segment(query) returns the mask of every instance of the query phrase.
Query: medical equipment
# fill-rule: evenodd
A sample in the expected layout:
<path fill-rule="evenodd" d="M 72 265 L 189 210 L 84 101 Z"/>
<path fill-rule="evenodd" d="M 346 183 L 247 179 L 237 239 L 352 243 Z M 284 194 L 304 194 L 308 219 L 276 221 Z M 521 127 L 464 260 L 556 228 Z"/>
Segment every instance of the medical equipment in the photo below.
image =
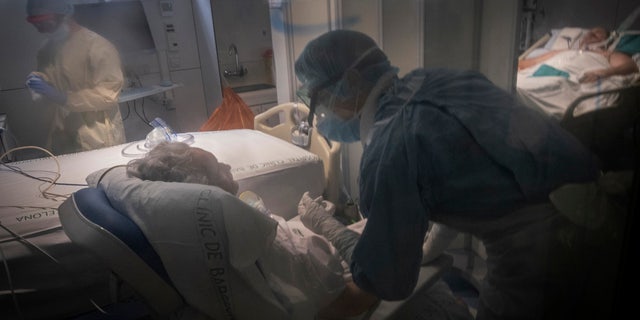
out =
<path fill-rule="evenodd" d="M 293 115 L 295 125 L 291 128 L 291 142 L 295 145 L 305 148 L 308 148 L 310 144 L 310 137 L 312 133 L 313 128 L 311 126 L 310 122 L 308 122 L 306 117 L 302 116 L 300 109 L 299 110 L 297 102 L 294 106 L 292 117 Z"/>
<path fill-rule="evenodd" d="M 122 156 L 129 157 L 137 157 L 145 154 L 154 147 L 163 142 L 182 142 L 188 144 L 193 144 L 194 140 L 194 136 L 189 133 L 177 133 L 163 120 L 158 117 L 148 123 L 154 128 L 147 134 L 147 135 L 145 140 L 143 142 L 137 141 L 132 142 L 125 146 L 121 151 Z M 136 152 L 132 152 L 128 149 L 135 146 Z"/>
<path fill-rule="evenodd" d="M 160 118 L 156 118 L 149 123 L 154 129 L 146 136 L 146 140 L 144 146 L 149 149 L 151 149 L 160 143 L 165 141 L 168 142 L 177 141 L 178 137 L 176 133 L 167 125 L 165 121 Z"/>
<path fill-rule="evenodd" d="M 628 29 L 636 20 L 640 14 L 640 6 L 638 6 L 626 17 L 616 30 L 616 32 L 620 33 L 628 30 Z"/>
<path fill-rule="evenodd" d="M 291 142 L 295 145 L 305 148 L 309 146 L 310 142 L 310 136 L 313 130 L 307 121 L 301 120 L 297 126 L 292 127 L 291 132 Z"/>

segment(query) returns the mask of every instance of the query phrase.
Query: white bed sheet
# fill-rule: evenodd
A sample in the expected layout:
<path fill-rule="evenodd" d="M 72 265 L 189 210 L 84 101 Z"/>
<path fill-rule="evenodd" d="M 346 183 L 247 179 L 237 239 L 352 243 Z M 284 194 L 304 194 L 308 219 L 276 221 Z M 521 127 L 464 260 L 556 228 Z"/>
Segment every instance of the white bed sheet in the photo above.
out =
<path fill-rule="evenodd" d="M 25 319 L 43 319 L 68 312 L 93 309 L 87 297 L 92 297 L 98 304 L 109 300 L 108 273 L 100 263 L 73 244 L 63 232 L 57 214 L 57 208 L 63 199 L 45 199 L 39 190 L 45 184 L 0 167 L 0 224 L 0 247 L 2 260 L 10 270 L 10 277 L 3 265 L 0 269 L 0 310 L 8 310 L 0 314 L 1 319 L 19 318 L 14 309 L 13 293 L 17 295 Z M 219 161 L 229 164 L 233 175 L 240 185 L 240 191 L 251 190 L 260 195 L 268 208 L 286 218 L 296 216 L 298 200 L 305 191 L 320 195 L 324 185 L 324 173 L 321 159 L 312 153 L 256 130 L 236 130 L 190 133 L 194 138 L 193 146 L 202 148 L 215 154 Z M 83 187 L 87 175 L 100 169 L 126 163 L 135 157 L 122 155 L 124 149 L 126 154 L 138 153 L 138 157 L 144 154 L 137 149 L 144 141 L 137 142 L 91 151 L 59 156 L 60 174 L 59 183 L 73 183 L 79 186 L 55 186 L 50 191 L 59 194 L 70 194 Z M 56 162 L 51 158 L 46 158 L 10 163 L 16 167 L 34 176 L 52 177 L 51 171 L 57 172 Z M 57 263 L 33 247 L 16 238 L 12 233 L 17 234 L 36 245 L 56 259 Z M 13 287 L 12 293 L 9 283 L 9 278 Z"/>
<path fill-rule="evenodd" d="M 557 119 L 561 119 L 569 105 L 577 98 L 586 94 L 595 93 L 627 86 L 638 80 L 640 77 L 638 73 L 622 76 L 621 75 L 609 77 L 593 83 L 579 83 L 579 79 L 583 76 L 583 72 L 610 67 L 607 59 L 600 54 L 588 51 L 573 50 L 561 52 L 540 64 L 519 71 L 517 75 L 517 92 L 522 101 L 529 106 L 548 114 Z M 574 115 L 578 115 L 591 111 L 611 106 L 617 98 L 617 94 L 605 94 L 583 101 L 576 109 Z M 533 76 L 538 70 L 545 65 L 566 73 L 566 76 L 551 75 L 547 76 Z"/>

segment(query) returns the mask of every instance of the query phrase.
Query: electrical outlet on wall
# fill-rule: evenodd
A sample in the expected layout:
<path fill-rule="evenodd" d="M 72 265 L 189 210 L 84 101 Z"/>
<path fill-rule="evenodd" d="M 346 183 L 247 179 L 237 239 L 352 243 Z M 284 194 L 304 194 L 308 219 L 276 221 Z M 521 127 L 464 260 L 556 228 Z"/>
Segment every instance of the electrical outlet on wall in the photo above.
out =
<path fill-rule="evenodd" d="M 165 17 L 169 16 L 173 16 L 174 12 L 173 0 L 161 0 L 159 3 L 160 6 L 161 16 Z"/>
<path fill-rule="evenodd" d="M 4 114 L 0 114 L 0 133 L 2 133 L 6 130 L 6 126 L 7 120 L 6 122 L 7 116 L 7 115 L 3 113 Z"/>

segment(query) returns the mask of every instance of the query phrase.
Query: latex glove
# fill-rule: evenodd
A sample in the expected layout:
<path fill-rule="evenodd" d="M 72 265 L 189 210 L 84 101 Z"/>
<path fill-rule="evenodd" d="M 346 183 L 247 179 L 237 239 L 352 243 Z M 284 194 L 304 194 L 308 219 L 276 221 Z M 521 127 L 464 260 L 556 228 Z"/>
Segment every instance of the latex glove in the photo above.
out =
<path fill-rule="evenodd" d="M 442 255 L 449 246 L 456 238 L 458 234 L 458 231 L 438 223 L 433 223 L 423 244 L 423 251 L 422 264 L 424 265 L 429 263 Z"/>
<path fill-rule="evenodd" d="M 335 210 L 335 204 L 325 200 L 321 197 L 314 199 L 310 197 L 308 192 L 304 192 L 298 206 L 298 212 L 303 225 L 315 233 L 326 237 L 338 251 L 342 258 L 350 265 L 353 251 L 359 239 L 360 235 L 352 230 L 349 229 L 333 217 Z"/>
<path fill-rule="evenodd" d="M 314 199 L 310 198 L 309 192 L 305 192 L 302 197 L 298 205 L 298 213 L 303 224 L 306 227 L 317 234 L 322 234 L 321 230 L 322 224 L 330 218 L 333 219 L 333 215 L 335 211 L 335 204 L 325 200 L 321 196 Z"/>
<path fill-rule="evenodd" d="M 66 104 L 67 96 L 51 85 L 39 76 L 34 74 L 30 74 L 27 79 L 27 86 L 34 92 L 43 96 L 56 103 L 61 104 Z"/>

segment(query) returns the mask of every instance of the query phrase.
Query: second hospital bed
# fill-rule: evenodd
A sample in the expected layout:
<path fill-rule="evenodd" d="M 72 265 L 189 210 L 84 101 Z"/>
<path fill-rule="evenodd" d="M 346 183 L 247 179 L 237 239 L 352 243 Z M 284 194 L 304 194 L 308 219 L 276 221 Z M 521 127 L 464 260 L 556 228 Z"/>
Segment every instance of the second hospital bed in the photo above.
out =
<path fill-rule="evenodd" d="M 559 120 L 564 117 L 570 105 L 576 101 L 573 115 L 580 115 L 588 112 L 614 106 L 619 98 L 619 90 L 640 87 L 640 72 L 622 75 L 616 75 L 600 79 L 594 82 L 584 83 L 579 82 L 586 71 L 610 68 L 609 60 L 601 52 L 577 49 L 573 47 L 588 30 L 581 28 L 571 28 L 554 29 L 521 55 L 520 59 L 533 58 L 554 50 L 561 50 L 557 54 L 530 67 L 519 70 L 517 74 L 516 87 L 519 98 L 528 106 L 541 111 Z M 626 53 L 640 69 L 640 31 L 628 30 L 615 35 L 606 50 L 609 52 L 618 51 Z"/>

